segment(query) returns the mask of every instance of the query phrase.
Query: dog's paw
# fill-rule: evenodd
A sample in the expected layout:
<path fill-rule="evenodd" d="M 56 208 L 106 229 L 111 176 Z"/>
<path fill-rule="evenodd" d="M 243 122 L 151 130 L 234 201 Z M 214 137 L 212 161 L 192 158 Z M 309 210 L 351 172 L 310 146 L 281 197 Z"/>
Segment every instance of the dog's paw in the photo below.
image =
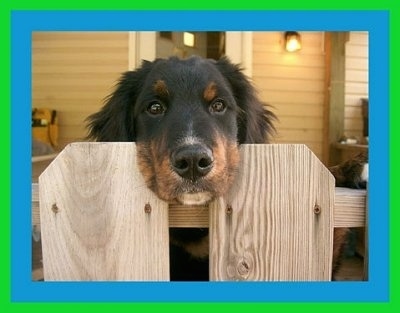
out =
<path fill-rule="evenodd" d="M 336 180 L 336 187 L 346 187 L 356 189 L 365 189 L 367 185 L 368 181 L 369 174 L 368 153 L 360 153 L 353 158 L 333 167 L 329 168 L 329 169 L 334 176 Z"/>

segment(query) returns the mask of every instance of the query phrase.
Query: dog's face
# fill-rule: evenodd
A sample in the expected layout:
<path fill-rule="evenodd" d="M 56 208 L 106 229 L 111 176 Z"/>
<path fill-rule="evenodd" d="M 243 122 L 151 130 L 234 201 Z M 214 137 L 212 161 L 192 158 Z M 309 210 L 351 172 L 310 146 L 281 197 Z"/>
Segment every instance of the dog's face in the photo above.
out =
<path fill-rule="evenodd" d="M 142 67 L 136 71 L 125 73 L 117 88 L 101 111 L 90 117 L 90 136 L 100 141 L 136 141 L 139 167 L 149 188 L 155 192 L 160 198 L 168 201 L 175 200 L 185 204 L 204 204 L 213 198 L 224 194 L 233 182 L 239 161 L 238 144 L 246 142 L 265 142 L 268 134 L 272 128 L 271 121 L 274 117 L 258 100 L 251 85 L 237 67 L 225 59 L 217 61 L 193 57 L 182 61 L 178 58 L 160 59 L 153 62 L 144 62 Z"/>
<path fill-rule="evenodd" d="M 201 204 L 215 196 L 223 194 L 232 182 L 238 162 L 237 127 L 237 105 L 227 82 L 213 64 L 207 60 L 191 59 L 185 61 L 173 60 L 161 60 L 155 64 L 147 76 L 143 87 L 135 103 L 134 115 L 139 166 L 149 187 L 161 198 L 167 200 L 177 199 L 181 202 L 187 204 Z"/>

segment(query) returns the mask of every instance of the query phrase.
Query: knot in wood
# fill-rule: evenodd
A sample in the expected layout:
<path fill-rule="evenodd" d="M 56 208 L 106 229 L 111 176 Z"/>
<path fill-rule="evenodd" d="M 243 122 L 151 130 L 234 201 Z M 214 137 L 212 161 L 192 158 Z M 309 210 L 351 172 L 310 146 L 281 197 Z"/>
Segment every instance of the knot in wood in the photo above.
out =
<path fill-rule="evenodd" d="M 226 212 L 226 214 L 231 215 L 233 211 L 233 209 L 231 205 L 227 205 Z"/>
<path fill-rule="evenodd" d="M 250 265 L 245 261 L 247 260 L 241 260 L 237 266 L 237 270 L 239 274 L 239 275 L 243 276 L 247 276 L 249 274 L 250 270 Z"/>

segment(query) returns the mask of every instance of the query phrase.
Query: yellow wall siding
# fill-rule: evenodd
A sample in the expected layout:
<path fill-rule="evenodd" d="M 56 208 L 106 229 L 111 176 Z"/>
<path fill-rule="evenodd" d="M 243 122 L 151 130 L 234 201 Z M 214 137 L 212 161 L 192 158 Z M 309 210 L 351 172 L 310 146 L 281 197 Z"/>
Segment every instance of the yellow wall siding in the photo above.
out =
<path fill-rule="evenodd" d="M 85 137 L 84 119 L 103 105 L 103 100 L 112 90 L 121 73 L 128 69 L 129 36 L 127 32 L 35 32 L 32 36 L 32 107 L 49 107 L 58 110 L 60 127 L 60 148 L 70 142 L 80 140 Z M 323 49 L 324 43 L 323 32 L 301 32 L 303 47 L 301 51 L 294 53 L 288 53 L 283 48 L 283 32 L 253 32 L 253 60 L 252 77 L 262 99 L 273 106 L 273 110 L 280 120 L 276 125 L 278 133 L 273 141 L 281 143 L 306 143 L 318 156 L 322 157 L 324 94 L 325 57 Z M 360 98 L 368 96 L 368 32 L 350 32 L 349 41 L 346 46 L 345 134 L 349 136 L 361 136 L 362 126 Z"/>
<path fill-rule="evenodd" d="M 89 115 L 99 110 L 103 103 L 104 99 L 112 90 L 121 73 L 128 69 L 128 47 L 129 41 L 127 32 L 33 32 L 32 37 L 32 107 L 49 107 L 57 110 L 59 118 L 59 145 L 62 149 L 67 143 L 82 140 L 86 135 L 84 119 Z"/>
<path fill-rule="evenodd" d="M 344 134 L 349 137 L 352 136 L 361 139 L 363 127 L 361 107 L 361 98 L 368 98 L 368 32 L 350 32 L 350 36 L 345 48 L 346 57 L 345 66 L 345 109 Z"/>
<path fill-rule="evenodd" d="M 323 32 L 300 32 L 302 39 L 302 47 L 301 51 L 293 53 L 286 52 L 283 47 L 283 32 L 253 32 L 253 80 L 263 100 L 273 106 L 273 111 L 278 117 L 279 121 L 276 125 L 277 135 L 273 140 L 278 143 L 305 143 L 318 157 L 322 158 L 323 124 L 325 58 L 323 49 L 324 43 L 324 37 Z"/>

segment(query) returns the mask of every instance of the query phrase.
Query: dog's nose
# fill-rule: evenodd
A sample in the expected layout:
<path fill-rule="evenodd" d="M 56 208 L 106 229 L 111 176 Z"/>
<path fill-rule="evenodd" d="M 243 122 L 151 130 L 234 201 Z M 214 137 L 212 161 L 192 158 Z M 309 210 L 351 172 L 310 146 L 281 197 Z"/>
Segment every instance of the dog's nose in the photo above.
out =
<path fill-rule="evenodd" d="M 194 145 L 190 145 L 184 146 L 180 148 L 172 154 L 171 159 L 171 163 L 174 171 L 182 177 L 187 179 L 194 180 L 204 176 L 209 173 L 213 166 L 213 158 L 212 151 L 208 147 L 198 144 Z"/>

